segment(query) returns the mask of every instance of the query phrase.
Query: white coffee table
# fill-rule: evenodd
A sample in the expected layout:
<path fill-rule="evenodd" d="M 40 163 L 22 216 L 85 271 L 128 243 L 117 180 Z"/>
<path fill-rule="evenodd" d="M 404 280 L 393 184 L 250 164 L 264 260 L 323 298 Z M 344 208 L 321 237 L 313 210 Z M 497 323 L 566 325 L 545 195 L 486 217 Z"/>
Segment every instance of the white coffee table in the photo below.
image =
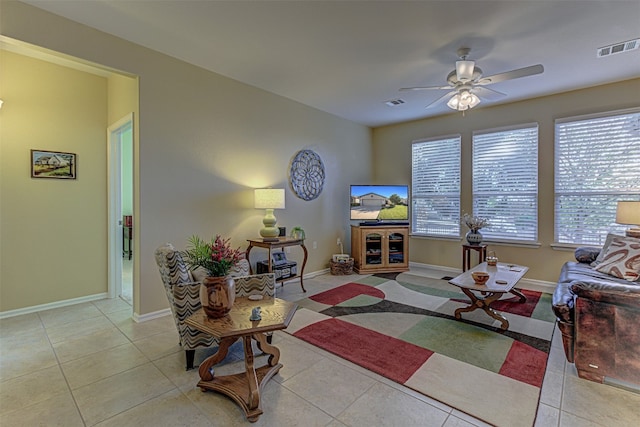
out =
<path fill-rule="evenodd" d="M 477 309 L 483 309 L 488 315 L 501 322 L 501 327 L 504 331 L 509 328 L 509 321 L 500 313 L 491 308 L 491 304 L 498 300 L 506 293 L 510 293 L 519 297 L 518 303 L 524 303 L 527 297 L 514 287 L 518 282 L 528 271 L 528 267 L 518 265 L 503 263 L 499 263 L 495 266 L 489 266 L 484 262 L 463 273 L 449 281 L 450 284 L 460 287 L 463 292 L 471 299 L 471 304 L 467 306 L 456 309 L 454 313 L 456 319 L 461 319 L 461 313 L 473 311 Z M 474 282 L 471 274 L 476 271 L 483 271 L 489 274 L 489 279 L 484 285 L 479 285 Z"/>

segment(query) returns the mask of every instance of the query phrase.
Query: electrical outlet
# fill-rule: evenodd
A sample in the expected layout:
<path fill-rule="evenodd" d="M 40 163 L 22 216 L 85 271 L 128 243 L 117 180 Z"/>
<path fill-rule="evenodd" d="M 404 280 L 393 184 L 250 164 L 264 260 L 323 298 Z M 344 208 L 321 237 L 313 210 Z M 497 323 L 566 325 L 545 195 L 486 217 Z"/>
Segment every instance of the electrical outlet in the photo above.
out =
<path fill-rule="evenodd" d="M 342 244 L 341 239 L 339 238 L 337 238 L 337 244 L 338 246 Z"/>
<path fill-rule="evenodd" d="M 314 248 L 312 249 L 317 249 L 317 241 L 313 241 L 312 247 Z"/>

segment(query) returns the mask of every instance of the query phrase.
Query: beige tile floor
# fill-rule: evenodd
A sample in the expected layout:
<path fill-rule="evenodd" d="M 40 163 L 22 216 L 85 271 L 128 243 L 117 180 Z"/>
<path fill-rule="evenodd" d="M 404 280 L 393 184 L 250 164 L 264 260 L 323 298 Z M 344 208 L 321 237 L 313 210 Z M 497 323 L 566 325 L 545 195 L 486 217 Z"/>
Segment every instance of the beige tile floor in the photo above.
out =
<path fill-rule="evenodd" d="M 131 307 L 120 298 L 86 303 L 0 320 L 0 426 L 7 426 L 244 426 L 249 425 L 238 406 L 227 398 L 215 393 L 203 393 L 196 386 L 198 370 L 184 371 L 184 353 L 177 344 L 177 334 L 171 316 L 136 324 L 131 318 Z M 468 426 L 485 424 L 454 409 L 410 390 L 279 331 L 273 341 L 280 349 L 283 368 L 266 387 L 262 396 L 264 413 L 255 426 Z M 535 426 L 637 426 L 640 419 L 640 394 L 579 379 L 573 366 L 565 363 L 559 336 L 555 334 Z M 358 276 L 324 276 L 304 281 L 308 293 L 303 295 L 297 282 L 289 283 L 277 291 L 280 298 L 296 300 L 344 283 Z M 218 374 L 242 371 L 242 348 L 236 344 L 222 366 L 215 368 Z M 196 364 L 212 352 L 197 351 Z M 420 273 L 440 277 L 443 272 L 423 271 Z M 477 398 L 491 398 L 489 386 L 486 395 Z"/>

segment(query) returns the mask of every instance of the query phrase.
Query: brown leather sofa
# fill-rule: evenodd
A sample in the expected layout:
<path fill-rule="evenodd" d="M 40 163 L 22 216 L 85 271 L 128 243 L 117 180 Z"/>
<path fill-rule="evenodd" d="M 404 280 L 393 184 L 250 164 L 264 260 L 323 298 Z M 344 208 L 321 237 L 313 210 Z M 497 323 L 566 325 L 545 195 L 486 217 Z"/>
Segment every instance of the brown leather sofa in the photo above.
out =
<path fill-rule="evenodd" d="M 640 282 L 633 282 L 611 276 L 597 271 L 591 265 L 600 251 L 598 248 L 579 248 L 576 252 L 577 262 L 566 262 L 562 268 L 553 299 L 553 310 L 557 318 L 557 325 L 562 334 L 564 349 L 567 361 L 575 364 L 578 374 L 581 378 L 640 390 Z"/>

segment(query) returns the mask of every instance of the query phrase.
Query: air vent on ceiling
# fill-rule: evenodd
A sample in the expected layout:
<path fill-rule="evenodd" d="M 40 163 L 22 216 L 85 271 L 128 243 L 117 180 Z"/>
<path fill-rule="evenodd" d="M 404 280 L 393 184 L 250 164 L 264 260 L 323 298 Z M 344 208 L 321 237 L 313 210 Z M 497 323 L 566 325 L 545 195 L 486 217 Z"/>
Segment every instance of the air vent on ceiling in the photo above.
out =
<path fill-rule="evenodd" d="M 400 99 L 395 99 L 393 100 L 385 101 L 385 104 L 391 107 L 393 107 L 404 104 L 405 102 L 404 100 Z"/>
<path fill-rule="evenodd" d="M 603 47 L 597 49 L 597 58 L 609 56 L 615 54 L 626 52 L 640 48 L 640 39 L 635 39 L 624 42 L 618 43 L 611 45 Z"/>

